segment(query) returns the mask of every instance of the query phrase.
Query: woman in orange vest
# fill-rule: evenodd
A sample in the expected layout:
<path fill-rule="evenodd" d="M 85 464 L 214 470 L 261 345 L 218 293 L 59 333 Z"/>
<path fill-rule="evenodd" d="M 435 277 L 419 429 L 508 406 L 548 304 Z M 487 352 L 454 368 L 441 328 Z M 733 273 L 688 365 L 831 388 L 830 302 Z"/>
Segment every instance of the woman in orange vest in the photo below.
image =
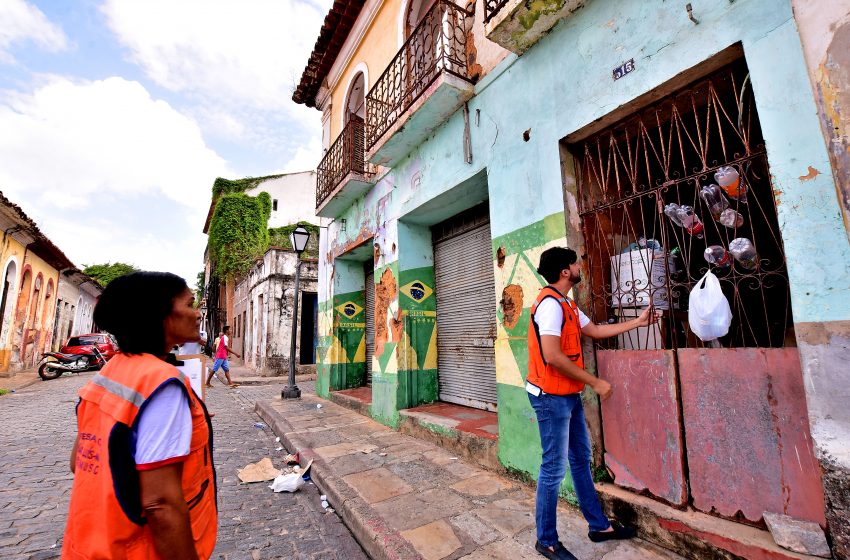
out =
<path fill-rule="evenodd" d="M 217 523 L 216 487 L 210 418 L 202 401 L 194 394 L 188 378 L 169 362 L 168 348 L 199 339 L 200 312 L 194 307 L 194 295 L 182 278 L 169 273 L 135 272 L 112 281 L 103 292 L 94 311 L 95 324 L 114 335 L 121 349 L 81 391 L 77 409 L 78 435 L 71 454 L 71 469 L 74 479 L 62 552 L 62 559 L 209 559 L 215 546 Z"/>

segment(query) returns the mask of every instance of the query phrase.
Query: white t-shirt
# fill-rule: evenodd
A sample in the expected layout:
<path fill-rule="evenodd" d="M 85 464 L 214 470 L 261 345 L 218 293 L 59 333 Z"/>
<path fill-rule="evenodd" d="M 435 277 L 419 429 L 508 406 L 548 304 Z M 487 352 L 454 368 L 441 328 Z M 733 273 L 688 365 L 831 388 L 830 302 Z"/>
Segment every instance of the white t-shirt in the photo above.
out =
<path fill-rule="evenodd" d="M 149 399 L 137 423 L 135 460 L 138 470 L 151 470 L 172 463 L 184 460 L 189 453 L 192 433 L 192 422 L 188 398 L 183 389 L 173 382 L 162 388 Z"/>
<path fill-rule="evenodd" d="M 544 335 L 561 336 L 563 321 L 564 318 L 562 306 L 556 299 L 549 297 L 543 300 L 538 306 L 535 314 L 534 319 L 538 326 L 539 334 Z M 583 328 L 591 321 L 580 309 L 576 308 L 578 312 L 580 327 Z"/>

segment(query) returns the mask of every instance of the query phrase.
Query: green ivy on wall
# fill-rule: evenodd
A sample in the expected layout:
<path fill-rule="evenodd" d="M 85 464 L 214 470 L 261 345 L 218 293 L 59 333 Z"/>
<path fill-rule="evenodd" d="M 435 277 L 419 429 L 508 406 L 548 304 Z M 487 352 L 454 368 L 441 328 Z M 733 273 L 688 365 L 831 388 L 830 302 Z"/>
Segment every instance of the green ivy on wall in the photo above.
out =
<path fill-rule="evenodd" d="M 212 188 L 213 200 L 225 194 L 241 193 L 252 188 L 256 187 L 261 183 L 268 180 L 284 176 L 282 175 L 275 175 L 259 177 L 250 177 L 236 180 L 232 180 L 221 178 L 217 178 L 214 183 Z"/>
<path fill-rule="evenodd" d="M 308 244 L 303 256 L 308 257 L 318 257 L 318 248 L 320 227 L 303 221 L 295 224 L 269 229 L 269 247 L 276 247 L 291 250 L 292 248 L 290 240 L 290 235 L 294 229 L 300 225 L 304 227 L 310 234 Z"/>
<path fill-rule="evenodd" d="M 228 192 L 220 195 L 210 222 L 208 243 L 210 259 L 219 278 L 232 279 L 247 274 L 254 260 L 264 254 L 269 245 L 269 231 L 267 226 L 271 211 L 272 203 L 269 194 L 264 191 L 254 198 L 241 192 Z M 216 184 L 227 179 L 217 179 Z"/>

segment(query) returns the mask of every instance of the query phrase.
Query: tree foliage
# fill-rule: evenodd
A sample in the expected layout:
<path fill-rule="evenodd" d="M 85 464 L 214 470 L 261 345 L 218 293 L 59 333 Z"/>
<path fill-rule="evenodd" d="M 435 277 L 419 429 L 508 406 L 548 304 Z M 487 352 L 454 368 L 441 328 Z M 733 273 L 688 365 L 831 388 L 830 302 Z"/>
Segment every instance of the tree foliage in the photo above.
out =
<path fill-rule="evenodd" d="M 95 279 L 104 287 L 116 278 L 139 270 L 134 265 L 119 262 L 102 264 L 86 265 L 82 272 Z"/>

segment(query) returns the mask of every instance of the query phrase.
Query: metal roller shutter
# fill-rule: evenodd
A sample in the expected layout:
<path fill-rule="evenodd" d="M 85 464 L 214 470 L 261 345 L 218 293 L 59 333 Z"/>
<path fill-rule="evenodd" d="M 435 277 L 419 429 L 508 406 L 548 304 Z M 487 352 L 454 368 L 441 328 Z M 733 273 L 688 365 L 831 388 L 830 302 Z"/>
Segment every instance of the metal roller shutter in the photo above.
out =
<path fill-rule="evenodd" d="M 375 320 L 374 322 L 375 294 L 374 271 L 372 263 L 369 262 L 365 271 L 365 335 L 366 357 L 366 384 L 371 387 L 372 377 L 372 358 L 374 354 Z"/>
<path fill-rule="evenodd" d="M 466 231 L 435 242 L 434 251 L 436 286 L 439 395 L 440 400 L 492 411 L 496 410 L 497 397 L 494 346 L 496 327 L 493 265 L 489 221 L 484 223 Z"/>

